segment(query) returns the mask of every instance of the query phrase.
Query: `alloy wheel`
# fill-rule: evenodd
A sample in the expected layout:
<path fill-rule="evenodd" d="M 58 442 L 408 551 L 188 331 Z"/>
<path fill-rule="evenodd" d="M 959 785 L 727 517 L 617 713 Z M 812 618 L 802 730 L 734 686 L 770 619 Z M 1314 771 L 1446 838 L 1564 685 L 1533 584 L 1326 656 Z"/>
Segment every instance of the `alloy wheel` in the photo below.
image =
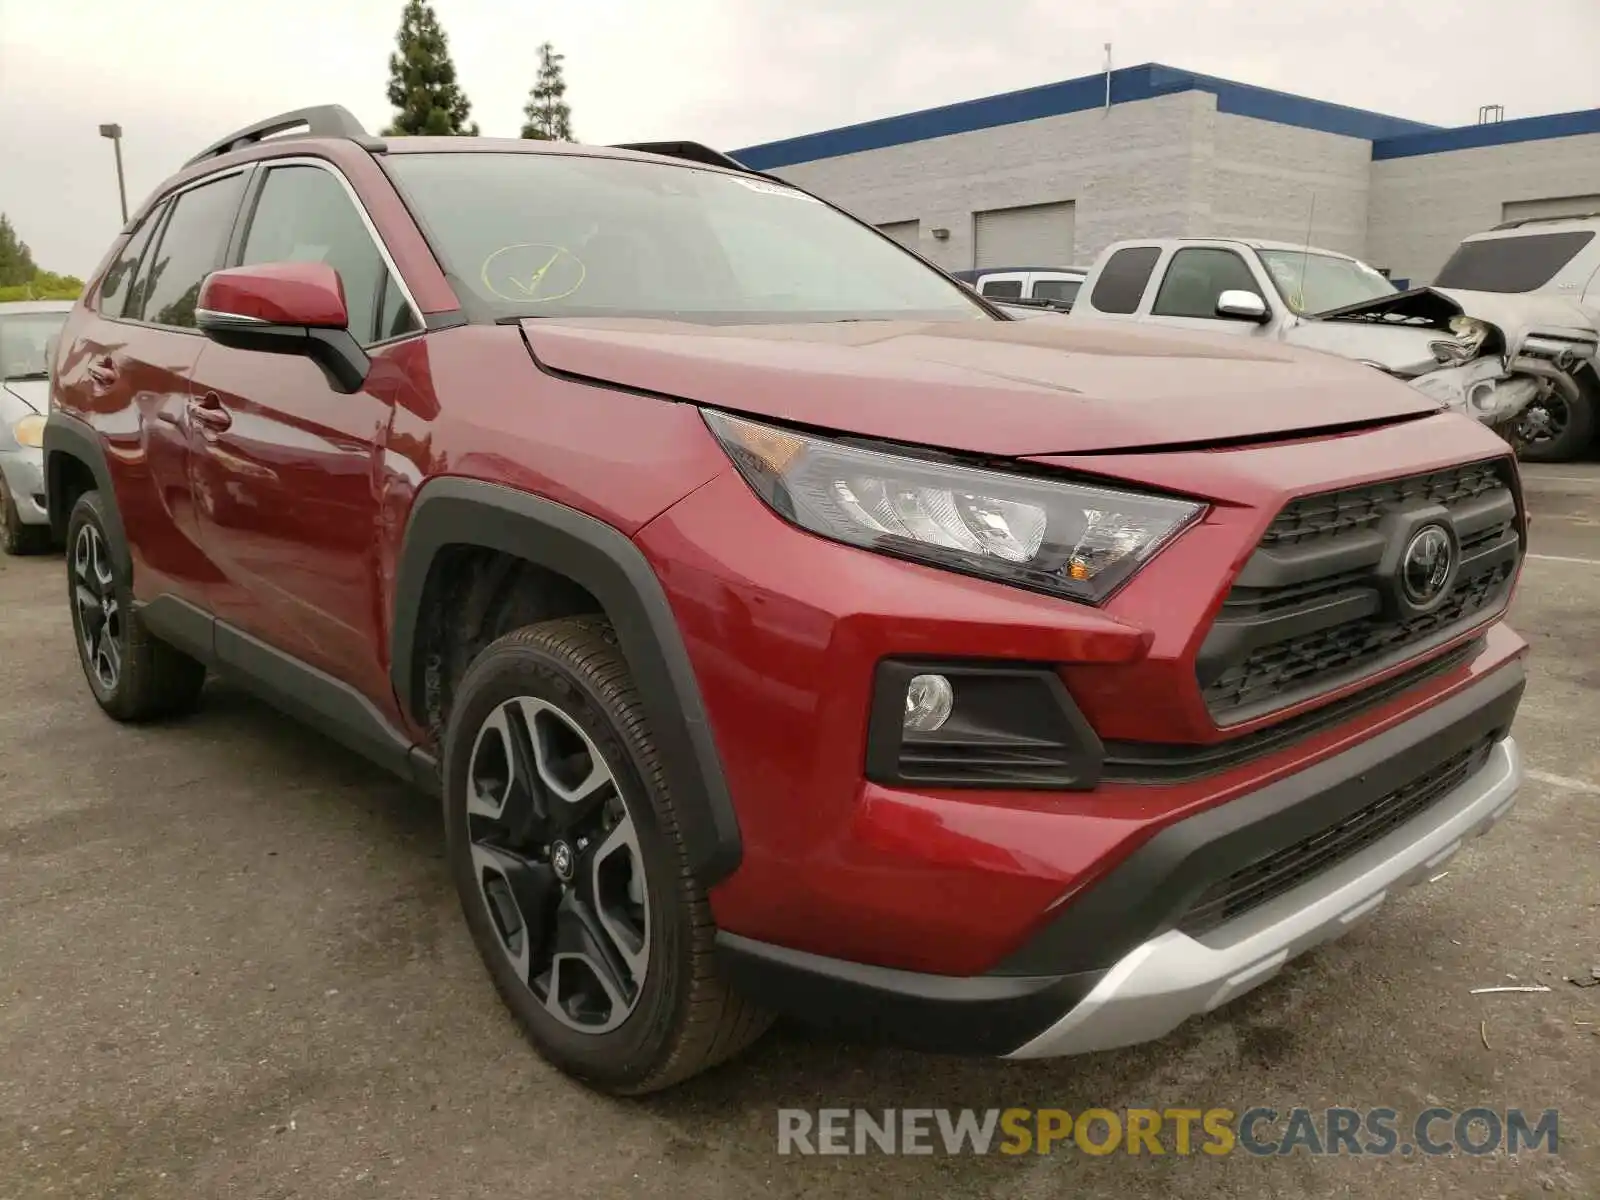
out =
<path fill-rule="evenodd" d="M 557 706 L 535 697 L 517 697 L 500 704 L 479 728 L 468 763 L 466 817 L 474 878 L 499 948 L 520 982 L 555 1020 L 581 1033 L 600 1034 L 618 1028 L 637 1004 L 649 964 L 651 925 L 645 870 L 638 832 L 615 776 L 588 735 Z"/>
<path fill-rule="evenodd" d="M 122 667 L 123 617 L 116 591 L 114 574 L 106 545 L 98 529 L 92 523 L 85 523 L 79 529 L 74 545 L 72 559 L 74 598 L 80 646 L 85 662 L 104 691 L 114 692 L 120 679 Z"/>

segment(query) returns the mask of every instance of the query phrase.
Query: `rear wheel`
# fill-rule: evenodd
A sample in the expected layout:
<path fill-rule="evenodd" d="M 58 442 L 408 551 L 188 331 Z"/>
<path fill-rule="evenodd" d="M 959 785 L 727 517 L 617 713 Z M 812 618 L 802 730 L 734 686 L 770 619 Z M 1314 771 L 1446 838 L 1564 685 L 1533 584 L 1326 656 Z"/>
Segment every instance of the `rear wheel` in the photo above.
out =
<path fill-rule="evenodd" d="M 13 556 L 42 553 L 52 547 L 49 526 L 24 524 L 4 476 L 0 473 L 0 551 Z"/>
<path fill-rule="evenodd" d="M 690 873 L 673 803 L 629 673 L 608 623 L 593 616 L 552 621 L 514 631 L 485 648 L 461 680 L 446 733 L 444 780 L 450 864 L 470 930 L 501 996 L 538 1050 L 559 1068 L 604 1090 L 634 1095 L 667 1087 L 737 1052 L 764 1031 L 769 1019 L 730 991 L 714 969 L 713 927 L 706 897 Z"/>
<path fill-rule="evenodd" d="M 118 577 L 100 496 L 92 490 L 78 498 L 69 519 L 67 534 L 68 595 L 80 663 L 97 702 L 105 712 L 120 721 L 137 721 L 172 715 L 191 709 L 198 701 L 206 674 L 205 666 L 151 634 L 134 608 L 128 582 Z"/>

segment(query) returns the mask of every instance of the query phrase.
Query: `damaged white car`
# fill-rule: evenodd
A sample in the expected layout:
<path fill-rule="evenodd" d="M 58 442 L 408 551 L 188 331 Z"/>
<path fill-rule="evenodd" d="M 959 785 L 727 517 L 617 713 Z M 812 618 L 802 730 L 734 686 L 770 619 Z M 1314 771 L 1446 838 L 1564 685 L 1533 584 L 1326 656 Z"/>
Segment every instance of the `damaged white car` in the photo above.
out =
<path fill-rule="evenodd" d="M 1594 321 L 1576 304 L 1548 297 L 1461 295 L 1428 287 L 1399 291 L 1378 271 L 1346 254 L 1284 243 L 1237 239 L 1153 239 L 1115 243 L 1099 256 L 1066 320 L 1131 320 L 1271 338 L 1356 359 L 1405 380 L 1449 408 L 1470 415 L 1515 443 L 1520 414 L 1550 391 L 1575 396 L 1574 373 L 1596 358 L 1600 342 Z"/>

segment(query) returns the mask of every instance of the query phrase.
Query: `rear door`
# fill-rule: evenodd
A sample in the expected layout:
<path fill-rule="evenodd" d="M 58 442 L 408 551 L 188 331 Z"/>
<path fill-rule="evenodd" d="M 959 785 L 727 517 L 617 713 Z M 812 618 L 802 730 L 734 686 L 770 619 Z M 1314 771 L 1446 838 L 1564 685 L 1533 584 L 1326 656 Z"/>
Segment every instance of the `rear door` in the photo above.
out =
<path fill-rule="evenodd" d="M 204 341 L 194 326 L 194 306 L 202 279 L 220 263 L 237 214 L 248 169 L 237 169 L 191 183 L 157 205 L 137 228 L 103 278 L 70 356 L 63 360 L 59 388 L 63 401 L 97 429 L 110 451 L 116 496 L 135 565 L 134 588 L 141 599 L 169 591 L 206 606 L 210 601 L 218 575 L 200 547 L 188 481 L 186 420 L 190 376 Z"/>
<path fill-rule="evenodd" d="M 217 616 L 257 638 L 376 697 L 388 694 L 380 627 L 377 465 L 393 409 L 383 382 L 385 349 L 423 330 L 422 320 L 351 186 L 331 162 L 297 158 L 262 166 L 229 265 L 312 260 L 332 265 L 342 280 L 352 333 L 374 358 L 368 388 L 351 395 L 336 391 L 311 359 L 205 344 L 194 373 L 195 402 L 204 411 L 190 426 L 192 477 L 203 544 L 228 581 L 216 605 Z"/>

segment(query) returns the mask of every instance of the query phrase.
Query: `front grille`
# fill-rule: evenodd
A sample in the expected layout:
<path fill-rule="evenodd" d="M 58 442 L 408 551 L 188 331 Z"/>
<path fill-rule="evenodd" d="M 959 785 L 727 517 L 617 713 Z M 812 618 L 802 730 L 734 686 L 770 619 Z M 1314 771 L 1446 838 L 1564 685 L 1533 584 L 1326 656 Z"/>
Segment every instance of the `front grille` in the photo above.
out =
<path fill-rule="evenodd" d="M 1448 508 L 1506 487 L 1499 461 L 1485 461 L 1413 477 L 1296 499 L 1283 509 L 1262 538 L 1262 545 L 1300 544 L 1316 539 L 1332 538 L 1348 532 L 1375 527 L 1387 514 L 1411 504 L 1441 504 Z"/>
<path fill-rule="evenodd" d="M 1179 922 L 1178 928 L 1192 936 L 1201 936 L 1232 919 L 1283 894 L 1375 842 L 1428 809 L 1485 765 L 1495 739 L 1493 734 L 1455 754 L 1422 775 L 1323 830 L 1253 862 L 1206 889 Z"/>
<path fill-rule="evenodd" d="M 1238 724 L 1417 658 L 1490 617 L 1506 605 L 1521 553 L 1517 508 L 1506 461 L 1495 460 L 1293 500 L 1276 518 L 1230 592 L 1197 660 L 1197 675 L 1208 710 L 1219 725 Z M 1428 612 L 1408 614 L 1392 600 L 1393 587 L 1381 572 L 1392 570 L 1407 515 L 1441 507 L 1455 531 L 1460 563 L 1451 591 Z"/>

